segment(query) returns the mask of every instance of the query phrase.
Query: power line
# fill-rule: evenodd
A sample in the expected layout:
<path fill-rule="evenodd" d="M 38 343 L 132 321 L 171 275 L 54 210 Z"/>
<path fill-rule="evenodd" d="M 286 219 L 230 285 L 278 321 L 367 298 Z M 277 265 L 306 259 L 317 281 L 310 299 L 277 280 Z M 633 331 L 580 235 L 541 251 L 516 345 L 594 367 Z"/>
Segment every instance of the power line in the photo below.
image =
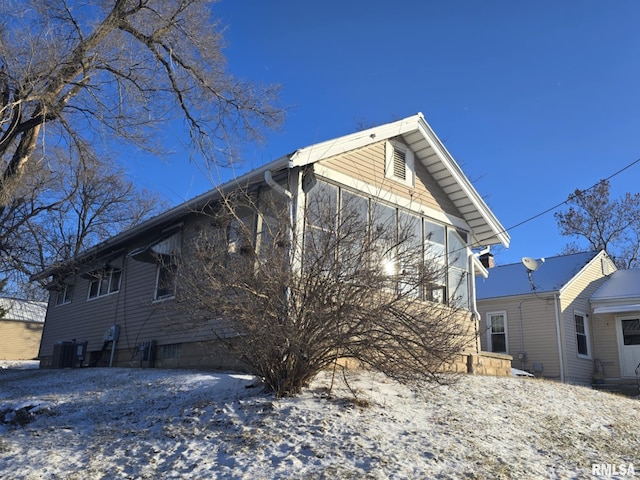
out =
<path fill-rule="evenodd" d="M 568 197 L 567 199 L 557 204 L 514 225 L 504 230 L 499 233 L 506 233 L 509 231 L 519 227 L 560 207 L 570 201 L 572 197 Z M 640 158 L 639 158 L 625 166 L 604 179 L 598 181 L 588 188 L 581 192 L 587 192 L 597 187 L 601 182 L 610 180 L 611 179 L 640 162 Z"/>

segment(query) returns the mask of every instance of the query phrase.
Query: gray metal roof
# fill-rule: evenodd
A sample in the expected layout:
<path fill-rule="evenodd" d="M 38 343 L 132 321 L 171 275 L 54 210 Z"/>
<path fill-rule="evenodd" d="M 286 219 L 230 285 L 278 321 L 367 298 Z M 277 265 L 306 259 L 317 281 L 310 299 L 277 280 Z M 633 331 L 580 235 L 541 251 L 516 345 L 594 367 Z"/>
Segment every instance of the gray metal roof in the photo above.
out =
<path fill-rule="evenodd" d="M 476 296 L 478 300 L 529 294 L 533 293 L 558 292 L 578 274 L 582 269 L 599 255 L 598 250 L 567 255 L 563 255 L 547 258 L 531 276 L 535 290 L 533 289 L 527 273 L 527 269 L 521 262 L 501 266 L 497 266 L 491 269 L 487 279 L 476 279 Z"/>

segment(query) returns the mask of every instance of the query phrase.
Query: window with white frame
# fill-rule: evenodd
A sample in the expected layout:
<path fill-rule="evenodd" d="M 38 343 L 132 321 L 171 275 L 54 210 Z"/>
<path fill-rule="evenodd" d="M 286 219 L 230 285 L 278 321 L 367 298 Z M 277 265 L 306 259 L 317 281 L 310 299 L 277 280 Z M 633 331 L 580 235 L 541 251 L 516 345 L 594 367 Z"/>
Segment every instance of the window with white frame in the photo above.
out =
<path fill-rule="evenodd" d="M 176 287 L 176 273 L 177 267 L 173 257 L 168 255 L 157 265 L 156 286 L 154 298 L 156 300 L 162 300 L 175 297 Z"/>
<path fill-rule="evenodd" d="M 395 289 L 424 300 L 453 305 L 469 309 L 469 300 L 468 233 L 450 226 L 446 226 L 413 212 L 380 201 L 376 198 L 362 196 L 342 187 L 318 179 L 315 187 L 308 192 L 305 231 L 305 262 L 318 257 L 316 249 L 330 244 L 326 240 L 337 236 L 344 237 L 348 233 L 342 230 L 354 224 L 362 226 L 356 234 L 360 235 L 370 235 L 373 242 L 374 252 L 369 260 L 386 272 Z M 362 259 L 349 258 L 347 248 L 340 252 L 330 249 L 333 254 L 332 259 L 338 259 L 342 265 L 349 265 Z M 430 285 L 417 285 L 417 279 L 424 280 L 423 269 L 433 273 Z"/>
<path fill-rule="evenodd" d="M 487 336 L 488 350 L 495 353 L 507 353 L 508 349 L 507 326 L 507 317 L 506 312 L 493 312 L 487 314 Z"/>
<path fill-rule="evenodd" d="M 109 268 L 98 272 L 94 272 L 91 276 L 91 279 L 89 289 L 88 298 L 91 299 L 118 292 L 120 288 L 121 270 L 114 268 Z"/>
<path fill-rule="evenodd" d="M 70 303 L 71 301 L 73 290 L 73 284 L 65 284 L 62 289 L 56 292 L 55 304 L 56 306 Z"/>
<path fill-rule="evenodd" d="M 387 141 L 385 145 L 385 154 L 386 158 L 385 167 L 385 177 L 409 186 L 414 186 L 414 154 L 408 146 L 398 141 Z"/>
<path fill-rule="evenodd" d="M 589 327 L 587 318 L 585 313 L 580 312 L 574 312 L 574 317 L 576 333 L 577 351 L 578 356 L 586 357 L 590 357 L 589 346 Z"/>
<path fill-rule="evenodd" d="M 434 283 L 425 287 L 425 299 L 439 303 L 446 303 L 447 299 L 446 290 L 446 268 L 447 264 L 446 241 L 446 229 L 444 226 L 425 219 L 424 222 L 424 251 L 425 263 L 434 273 Z"/>
<path fill-rule="evenodd" d="M 449 263 L 448 278 L 448 286 L 449 302 L 465 308 L 469 308 L 469 286 L 468 263 L 468 251 L 466 233 L 458 231 L 454 229 L 448 229 L 448 259 Z"/>

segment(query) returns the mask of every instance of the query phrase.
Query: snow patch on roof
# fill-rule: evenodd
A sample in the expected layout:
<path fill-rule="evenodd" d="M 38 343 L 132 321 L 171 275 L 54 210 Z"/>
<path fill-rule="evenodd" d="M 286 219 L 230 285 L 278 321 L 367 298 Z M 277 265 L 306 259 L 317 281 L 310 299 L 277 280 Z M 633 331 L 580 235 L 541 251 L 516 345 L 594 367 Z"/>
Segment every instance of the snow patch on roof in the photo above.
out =
<path fill-rule="evenodd" d="M 598 250 L 567 255 L 563 255 L 547 258 L 531 276 L 536 293 L 553 292 L 560 290 L 565 285 L 599 254 Z M 526 267 L 521 262 L 491 268 L 487 279 L 476 279 L 477 299 L 483 299 L 528 294 L 534 291 L 530 282 Z"/>
<path fill-rule="evenodd" d="M 18 321 L 44 323 L 46 314 L 47 304 L 44 302 L 29 301 L 25 300 L 10 298 L 0 298 L 0 308 L 1 308 L 7 311 L 2 319 Z"/>
<path fill-rule="evenodd" d="M 628 269 L 626 270 L 619 270 L 613 273 L 609 278 L 594 294 L 591 298 L 591 301 L 595 301 L 615 299 L 627 299 L 636 298 L 640 299 L 640 269 Z"/>

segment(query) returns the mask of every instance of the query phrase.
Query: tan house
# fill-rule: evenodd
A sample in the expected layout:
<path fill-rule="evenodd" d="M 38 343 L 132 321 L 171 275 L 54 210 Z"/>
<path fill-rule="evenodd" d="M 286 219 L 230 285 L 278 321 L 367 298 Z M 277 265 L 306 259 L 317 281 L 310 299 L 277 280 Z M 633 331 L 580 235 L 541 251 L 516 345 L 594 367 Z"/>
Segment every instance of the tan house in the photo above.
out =
<path fill-rule="evenodd" d="M 9 298 L 0 298 L 0 308 L 6 312 L 0 320 L 0 360 L 29 360 L 37 358 L 43 329 L 47 305 L 46 303 Z"/>
<path fill-rule="evenodd" d="M 431 301 L 447 302 L 452 285 L 460 284 L 469 322 L 475 321 L 475 276 L 489 274 L 472 250 L 492 245 L 509 246 L 509 236 L 424 119 L 421 113 L 401 120 L 299 149 L 220 187 L 172 209 L 98 245 L 72 261 L 51 267 L 38 277 L 50 279 L 50 297 L 40 354 L 43 366 L 75 364 L 151 365 L 162 367 L 233 366 L 226 352 L 217 347 L 212 331 L 184 329 L 180 331 L 164 329 L 170 309 L 163 308 L 174 296 L 175 288 L 167 288 L 168 264 L 154 261 L 157 255 L 171 256 L 199 227 L 197 210 L 220 200 L 220 191 L 232 191 L 240 187 L 251 189 L 258 200 L 269 195 L 281 195 L 289 204 L 297 235 L 304 235 L 304 209 L 309 199 L 319 190 L 334 196 L 329 204 L 338 206 L 344 196 L 355 197 L 372 212 L 373 207 L 383 208 L 394 222 L 406 214 L 417 220 L 423 244 L 427 240 L 442 252 L 441 258 L 450 268 L 439 289 L 439 296 Z M 254 247 L 258 248 L 264 218 L 256 216 L 243 220 L 253 225 Z M 477 338 L 469 353 L 478 353 Z M 485 366 L 494 363 L 488 358 Z"/>
<path fill-rule="evenodd" d="M 603 329 L 610 332 L 604 337 L 615 343 L 615 331 L 611 325 L 605 325 L 592 310 L 590 300 L 599 288 L 606 284 L 610 276 L 617 268 L 604 251 L 587 252 L 553 257 L 538 262 L 538 268 L 533 272 L 523 263 L 511 264 L 492 268 L 490 277 L 477 281 L 477 301 L 480 314 L 480 334 L 482 349 L 492 352 L 508 353 L 513 356 L 513 366 L 540 376 L 566 382 L 585 384 L 592 383 L 598 359 L 606 352 L 608 361 L 613 354 L 611 349 L 606 350 L 603 341 Z"/>

